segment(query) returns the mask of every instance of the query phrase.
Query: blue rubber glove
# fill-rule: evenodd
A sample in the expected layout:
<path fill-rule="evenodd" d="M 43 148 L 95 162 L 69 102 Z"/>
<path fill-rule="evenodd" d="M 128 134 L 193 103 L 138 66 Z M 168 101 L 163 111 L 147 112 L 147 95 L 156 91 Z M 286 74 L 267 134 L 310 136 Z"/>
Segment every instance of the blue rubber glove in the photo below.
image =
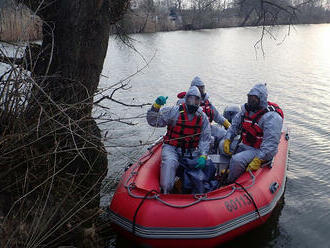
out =
<path fill-rule="evenodd" d="M 168 97 L 160 96 L 155 100 L 155 104 L 154 102 L 153 107 L 159 110 L 161 107 L 161 106 L 166 104 L 166 99 L 167 101 Z"/>
<path fill-rule="evenodd" d="M 159 105 L 165 105 L 166 103 L 166 99 L 167 101 L 168 97 L 160 96 L 158 97 L 157 98 L 155 102 Z"/>
<path fill-rule="evenodd" d="M 198 164 L 194 167 L 197 169 L 200 169 L 198 168 L 203 169 L 205 167 L 206 163 L 206 158 L 208 158 L 204 155 L 202 155 L 198 158 L 197 163 Z"/>

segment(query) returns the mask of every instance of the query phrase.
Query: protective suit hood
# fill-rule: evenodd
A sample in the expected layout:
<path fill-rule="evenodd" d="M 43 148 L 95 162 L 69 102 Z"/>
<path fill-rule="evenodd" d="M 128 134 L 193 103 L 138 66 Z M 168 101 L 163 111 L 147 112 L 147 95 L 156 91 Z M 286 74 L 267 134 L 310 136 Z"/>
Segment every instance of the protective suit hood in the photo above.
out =
<path fill-rule="evenodd" d="M 201 95 L 199 89 L 195 86 L 191 86 L 187 92 L 185 96 L 186 99 L 188 96 L 195 96 L 199 98 L 201 98 Z"/>
<path fill-rule="evenodd" d="M 238 106 L 234 105 L 230 106 L 228 106 L 224 109 L 223 116 L 231 123 L 236 114 L 240 112 L 240 108 Z"/>
<path fill-rule="evenodd" d="M 205 93 L 205 96 L 200 100 L 205 101 L 209 99 L 209 97 L 208 93 Z"/>
<path fill-rule="evenodd" d="M 185 97 L 185 101 L 188 112 L 188 113 L 192 114 L 196 113 L 196 112 L 199 108 L 201 97 L 201 95 L 199 89 L 195 86 L 191 86 L 188 91 Z"/>
<path fill-rule="evenodd" d="M 268 92 L 266 86 L 266 84 L 257 84 L 249 91 L 248 95 L 253 95 L 258 97 L 260 101 L 259 107 L 260 106 L 262 110 L 263 109 L 267 108 L 268 102 L 267 104 Z"/>
<path fill-rule="evenodd" d="M 205 86 L 204 82 L 200 79 L 201 78 L 197 76 L 192 80 L 191 85 L 192 86 Z"/>

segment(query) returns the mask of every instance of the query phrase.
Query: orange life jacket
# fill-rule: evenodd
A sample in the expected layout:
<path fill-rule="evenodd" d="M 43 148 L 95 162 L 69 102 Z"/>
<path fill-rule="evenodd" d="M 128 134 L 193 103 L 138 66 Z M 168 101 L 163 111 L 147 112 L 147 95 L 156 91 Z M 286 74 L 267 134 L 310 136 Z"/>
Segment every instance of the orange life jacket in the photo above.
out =
<path fill-rule="evenodd" d="M 202 127 L 202 115 L 195 115 L 191 121 L 188 118 L 188 114 L 187 109 L 184 103 L 179 106 L 180 113 L 175 126 L 168 125 L 166 134 L 164 137 L 164 143 L 172 145 L 177 147 L 181 147 L 185 149 L 195 148 L 199 145 L 199 140 Z"/>
<path fill-rule="evenodd" d="M 276 104 L 268 101 L 268 105 L 266 109 L 260 110 L 251 116 L 252 117 L 249 116 L 250 112 L 248 111 L 245 112 L 242 124 L 242 143 L 253 147 L 259 149 L 263 140 L 263 130 L 258 124 L 258 122 L 262 116 L 266 113 L 270 111 L 274 111 L 278 113 L 282 118 L 283 120 L 284 116 L 282 109 Z"/>

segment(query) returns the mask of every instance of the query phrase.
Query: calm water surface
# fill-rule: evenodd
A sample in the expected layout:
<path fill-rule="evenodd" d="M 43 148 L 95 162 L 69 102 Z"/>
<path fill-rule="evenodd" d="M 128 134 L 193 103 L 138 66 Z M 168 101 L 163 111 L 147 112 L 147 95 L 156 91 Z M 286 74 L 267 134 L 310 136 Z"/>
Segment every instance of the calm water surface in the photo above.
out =
<path fill-rule="evenodd" d="M 263 41 L 264 55 L 259 45 L 255 46 L 261 35 L 260 28 L 239 28 L 132 35 L 137 52 L 123 45 L 111 36 L 103 73 L 101 87 L 105 89 L 125 78 L 129 78 L 130 89 L 116 92 L 115 98 L 127 104 L 135 104 L 152 103 L 158 95 L 169 96 L 168 105 L 173 105 L 176 101 L 176 93 L 188 89 L 192 77 L 199 75 L 206 84 L 206 88 L 214 105 L 222 112 L 225 106 L 243 104 L 246 100 L 246 94 L 255 83 L 267 82 L 269 93 L 269 100 L 278 103 L 284 111 L 286 125 L 290 130 L 290 144 L 287 185 L 282 205 L 278 208 L 275 217 L 265 226 L 227 245 L 231 247 L 247 246 L 252 247 L 330 247 L 329 235 L 330 229 L 330 120 L 330 25 L 300 25 L 290 30 L 286 27 L 281 27 L 273 31 L 275 38 L 265 37 Z M 102 124 L 102 128 L 109 131 L 107 142 L 109 153 L 109 181 L 120 177 L 126 164 L 135 161 L 145 150 L 147 146 L 127 147 L 152 142 L 166 131 L 162 128 L 156 129 L 148 126 L 144 117 L 148 107 L 138 108 L 128 108 L 112 102 L 104 102 L 103 105 L 110 107 L 110 111 L 96 110 L 97 114 L 106 113 L 105 117 L 120 118 L 134 117 L 135 126 L 130 126 L 119 123 Z M 130 76 L 143 68 L 136 76 Z M 110 200 L 105 196 L 105 204 Z M 108 197 L 112 192 L 105 192 Z"/>

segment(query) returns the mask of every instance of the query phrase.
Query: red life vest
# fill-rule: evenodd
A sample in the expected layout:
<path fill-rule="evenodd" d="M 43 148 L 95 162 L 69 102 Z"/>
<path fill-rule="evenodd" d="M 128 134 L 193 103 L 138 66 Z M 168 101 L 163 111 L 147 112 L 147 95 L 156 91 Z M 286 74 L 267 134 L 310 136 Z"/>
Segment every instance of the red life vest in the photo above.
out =
<path fill-rule="evenodd" d="M 181 92 L 177 94 L 177 97 L 181 99 L 183 99 L 185 97 L 186 93 L 187 92 Z"/>
<path fill-rule="evenodd" d="M 210 124 L 213 121 L 214 117 L 214 109 L 213 111 L 211 103 L 210 104 L 209 100 L 206 100 L 202 102 L 201 102 L 200 106 L 202 107 L 203 111 L 208 117 Z"/>
<path fill-rule="evenodd" d="M 195 115 L 191 121 L 188 118 L 187 110 L 184 102 L 179 108 L 180 113 L 175 126 L 168 125 L 166 134 L 164 137 L 164 143 L 172 145 L 177 147 L 181 147 L 185 149 L 193 148 L 197 147 L 199 143 L 199 139 L 202 127 L 202 115 Z"/>
<path fill-rule="evenodd" d="M 214 117 L 214 109 L 213 111 L 212 106 L 209 100 L 204 100 L 206 101 L 201 101 L 200 106 L 202 107 L 203 111 L 208 117 L 210 124 L 213 121 Z M 177 97 L 181 99 L 185 97 L 186 93 L 187 92 L 181 92 L 177 94 Z"/>
<path fill-rule="evenodd" d="M 284 116 L 282 109 L 276 104 L 268 101 L 268 105 L 266 109 L 260 110 L 254 114 L 250 117 L 248 111 L 246 111 L 243 119 L 242 126 L 242 143 L 253 147 L 259 149 L 263 140 L 263 132 L 262 128 L 258 125 L 258 122 L 262 116 L 266 113 L 270 111 L 274 111 L 278 113 L 282 118 L 283 120 Z"/>

